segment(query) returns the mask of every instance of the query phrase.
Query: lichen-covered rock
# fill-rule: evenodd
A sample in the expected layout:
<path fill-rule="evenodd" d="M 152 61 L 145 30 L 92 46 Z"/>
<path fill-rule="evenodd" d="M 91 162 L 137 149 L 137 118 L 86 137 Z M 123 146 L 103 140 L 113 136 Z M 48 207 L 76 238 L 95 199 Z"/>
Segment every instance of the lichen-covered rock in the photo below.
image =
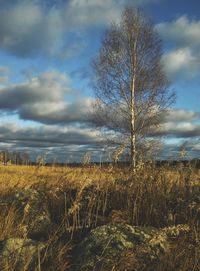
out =
<path fill-rule="evenodd" d="M 121 255 L 127 250 L 133 250 L 137 247 L 143 245 L 148 242 L 152 239 L 156 231 L 152 228 L 148 231 L 145 229 L 124 224 L 112 224 L 99 227 L 91 231 L 90 235 L 79 245 L 77 251 L 75 252 L 78 257 L 76 260 L 77 265 L 76 270 L 84 271 L 95 270 L 111 270 L 113 265 L 117 263 L 120 259 Z"/>
<path fill-rule="evenodd" d="M 174 226 L 173 229 L 167 231 L 167 229 L 160 230 L 150 227 L 138 227 L 125 224 L 108 224 L 110 225 L 105 225 L 92 230 L 88 237 L 85 238 L 78 246 L 75 252 L 75 265 L 74 270 L 79 271 L 121 270 L 134 271 L 139 270 L 141 271 L 150 266 L 154 268 L 159 262 L 160 257 L 168 250 L 169 244 L 168 240 L 174 233 L 178 235 L 178 231 L 176 231 Z M 183 232 L 181 228 L 179 232 Z M 123 263 L 123 267 L 120 267 Z"/>
<path fill-rule="evenodd" d="M 47 236 L 48 232 L 51 227 L 51 220 L 50 213 L 48 209 L 46 194 L 42 191 L 29 188 L 28 189 L 18 190 L 13 193 L 10 197 L 10 198 L 20 212 L 22 217 L 22 223 L 21 227 L 23 230 L 23 235 L 26 237 L 34 239 L 45 239 Z"/>
<path fill-rule="evenodd" d="M 9 238 L 0 242 L 0 270 L 14 270 L 12 271 L 30 270 L 28 271 L 36 270 L 36 265 L 38 268 L 39 264 L 40 254 L 43 249 L 45 248 L 45 244 L 41 242 L 34 241 L 29 239 L 13 238 Z"/>
<path fill-rule="evenodd" d="M 160 234 L 166 234 L 168 240 L 177 238 L 178 237 L 183 234 L 189 233 L 190 232 L 190 228 L 189 225 L 185 224 L 179 224 L 179 225 L 167 227 L 162 229 L 161 231 L 160 229 Z"/>

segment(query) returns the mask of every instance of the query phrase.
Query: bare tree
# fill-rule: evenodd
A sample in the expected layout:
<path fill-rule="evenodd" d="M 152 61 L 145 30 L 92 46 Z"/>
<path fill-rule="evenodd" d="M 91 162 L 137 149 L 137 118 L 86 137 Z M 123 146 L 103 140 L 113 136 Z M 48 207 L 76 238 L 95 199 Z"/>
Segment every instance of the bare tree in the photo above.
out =
<path fill-rule="evenodd" d="M 173 99 L 173 95 L 168 88 L 169 85 L 161 64 L 161 41 L 150 19 L 144 15 L 141 10 L 130 7 L 126 7 L 123 12 L 120 23 L 112 23 L 109 29 L 105 32 L 100 50 L 98 55 L 93 62 L 94 80 L 94 87 L 97 100 L 95 104 L 95 113 L 100 125 L 117 132 L 121 136 L 125 136 L 128 140 L 130 148 L 130 157 L 134 168 L 136 167 L 137 147 L 140 139 L 145 137 L 151 129 L 159 124 L 162 111 L 170 105 Z"/>

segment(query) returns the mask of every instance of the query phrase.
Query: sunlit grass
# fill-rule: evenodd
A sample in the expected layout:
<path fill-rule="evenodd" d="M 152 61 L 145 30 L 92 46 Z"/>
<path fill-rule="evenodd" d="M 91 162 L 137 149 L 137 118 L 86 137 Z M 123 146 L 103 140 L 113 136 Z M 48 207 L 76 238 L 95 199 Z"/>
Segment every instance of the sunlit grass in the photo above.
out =
<path fill-rule="evenodd" d="M 41 258 L 41 265 L 44 271 L 53 270 L 70 270 L 70 254 L 73 247 L 73 239 L 80 230 L 91 229 L 103 224 L 112 223 L 127 223 L 131 225 L 161 227 L 165 227 L 182 223 L 190 225 L 192 230 L 191 239 L 180 240 L 172 246 L 171 254 L 167 254 L 163 261 L 162 267 L 159 271 L 169 270 L 166 266 L 170 266 L 171 270 L 182 271 L 189 271 L 192 266 L 198 267 L 199 239 L 199 231 L 198 206 L 195 206 L 194 197 L 199 197 L 200 185 L 200 169 L 192 168 L 190 164 L 186 167 L 180 164 L 175 167 L 165 165 L 159 168 L 152 164 L 143 164 L 139 165 L 135 174 L 129 166 L 123 167 L 116 164 L 111 164 L 106 166 L 90 165 L 72 167 L 68 166 L 32 166 L 14 165 L 0 166 L 0 194 L 2 203 L 14 190 L 32 188 L 38 190 L 42 190 L 47 196 L 52 222 L 54 226 L 49 234 L 48 241 L 52 257 L 46 256 L 48 253 Z M 17 236 L 24 239 L 23 219 L 20 215 L 15 202 L 11 202 L 8 206 L 2 205 L 0 214 L 2 218 L 0 222 L 0 239 L 2 240 L 11 236 Z M 62 235 L 69 232 L 69 237 L 64 244 Z M 184 247 L 188 246 L 192 247 L 192 253 Z M 175 257 L 174 254 L 177 250 L 179 255 Z M 193 209 L 188 209 L 191 204 Z"/>

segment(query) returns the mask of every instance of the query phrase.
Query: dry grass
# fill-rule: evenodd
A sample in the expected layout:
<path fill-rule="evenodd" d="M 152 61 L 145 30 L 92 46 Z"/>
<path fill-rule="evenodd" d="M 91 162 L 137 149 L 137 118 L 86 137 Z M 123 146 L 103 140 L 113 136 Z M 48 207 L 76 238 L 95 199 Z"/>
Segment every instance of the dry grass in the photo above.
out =
<path fill-rule="evenodd" d="M 116 165 L 104 167 L 95 166 L 89 167 L 54 167 L 16 166 L 12 165 L 6 166 L 0 166 L 0 194 L 2 201 L 7 198 L 10 193 L 16 189 L 33 188 L 43 190 L 48 197 L 48 204 L 54 226 L 49 234 L 47 241 L 48 245 L 46 251 L 41 255 L 40 262 L 41 270 L 45 271 L 50 270 L 70 270 L 70 257 L 73 246 L 82 239 L 89 230 L 98 226 L 109 222 L 118 223 L 122 221 L 132 225 L 162 227 L 183 223 L 190 224 L 192 229 L 191 236 L 180 240 L 171 248 L 171 252 L 163 258 L 162 262 L 157 271 L 167 271 L 171 270 L 178 271 L 198 271 L 200 267 L 199 258 L 200 253 L 199 249 L 200 245 L 198 207 L 195 200 L 200 196 L 200 170 L 193 169 L 189 166 L 185 169 L 181 164 L 175 168 L 165 166 L 158 168 L 150 164 L 141 164 L 135 175 L 129 167 L 121 168 Z M 15 201 L 0 210 L 0 240 L 13 236 L 23 237 L 23 219 L 15 203 Z"/>

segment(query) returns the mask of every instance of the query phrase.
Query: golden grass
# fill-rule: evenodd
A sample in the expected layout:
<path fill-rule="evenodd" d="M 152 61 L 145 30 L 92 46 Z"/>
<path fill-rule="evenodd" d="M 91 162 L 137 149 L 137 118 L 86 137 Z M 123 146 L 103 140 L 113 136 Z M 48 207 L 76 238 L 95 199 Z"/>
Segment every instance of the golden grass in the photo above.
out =
<path fill-rule="evenodd" d="M 56 186 L 61 183 L 71 184 L 75 185 L 81 185 L 87 182 L 91 181 L 95 183 L 100 183 L 108 181 L 111 182 L 120 177 L 120 175 L 126 178 L 128 177 L 128 172 L 125 173 L 125 171 L 121 172 L 121 170 L 114 171 L 113 168 L 100 168 L 96 166 L 92 167 L 85 168 L 79 167 L 47 167 L 43 166 L 38 168 L 37 166 L 10 165 L 6 166 L 0 165 L 0 191 L 5 191 L 13 188 L 14 187 L 28 187 L 39 182 L 46 182 L 50 185 Z"/>
<path fill-rule="evenodd" d="M 129 167 L 124 168 L 120 168 L 111 166 L 101 167 L 97 166 L 85 167 L 74 167 L 62 166 L 64 167 L 55 166 L 47 167 L 43 166 L 39 167 L 35 166 L 13 165 L 0 165 L 0 191 L 6 191 L 15 187 L 29 187 L 39 182 L 43 182 L 47 183 L 51 186 L 56 186 L 60 184 L 68 184 L 76 186 L 81 186 L 86 183 L 95 183 L 100 185 L 104 185 L 106 183 L 113 183 L 117 180 L 121 179 L 126 180 L 130 178 L 131 172 Z M 161 175 L 165 175 L 169 182 L 184 182 L 184 172 L 181 166 L 179 169 L 163 168 L 159 169 Z M 200 169 L 192 169 L 190 178 L 193 184 L 198 184 L 200 180 Z M 143 173 L 143 179 L 150 177 L 149 170 L 141 172 Z"/>
<path fill-rule="evenodd" d="M 79 234 L 80 229 L 82 230 L 95 227 L 109 222 L 118 223 L 121 221 L 132 225 L 145 226 L 164 227 L 181 223 L 186 223 L 191 225 L 192 231 L 192 237 L 188 240 L 180 240 L 177 244 L 173 245 L 170 253 L 164 257 L 162 264 L 156 271 L 188 271 L 193 270 L 197 271 L 200 266 L 198 252 L 199 254 L 199 241 L 200 235 L 198 214 L 196 214 L 196 209 L 189 210 L 188 205 L 193 204 L 194 198 L 199 196 L 200 186 L 200 169 L 191 168 L 190 165 L 186 168 L 181 164 L 176 167 L 167 166 L 158 168 L 149 164 L 141 164 L 135 175 L 129 167 L 120 167 L 116 165 L 103 166 L 101 167 L 96 165 L 80 167 L 56 166 L 46 167 L 48 166 L 30 166 L 0 165 L 0 194 L 1 198 L 6 198 L 13 190 L 33 187 L 36 189 L 45 189 L 54 226 L 48 238 L 49 246 L 47 253 L 41 256 L 41 266 L 43 271 L 54 270 L 70 270 L 70 255 L 72 246 L 79 240 L 85 236 Z M 18 237 L 23 237 L 22 221 L 14 202 L 0 211 L 1 220 L 0 221 L 0 239 L 4 239 L 17 234 Z M 69 236 L 63 239 L 63 234 L 69 231 Z M 45 256 L 51 251 L 51 257 Z M 198 209 L 198 205 L 193 207 Z"/>

